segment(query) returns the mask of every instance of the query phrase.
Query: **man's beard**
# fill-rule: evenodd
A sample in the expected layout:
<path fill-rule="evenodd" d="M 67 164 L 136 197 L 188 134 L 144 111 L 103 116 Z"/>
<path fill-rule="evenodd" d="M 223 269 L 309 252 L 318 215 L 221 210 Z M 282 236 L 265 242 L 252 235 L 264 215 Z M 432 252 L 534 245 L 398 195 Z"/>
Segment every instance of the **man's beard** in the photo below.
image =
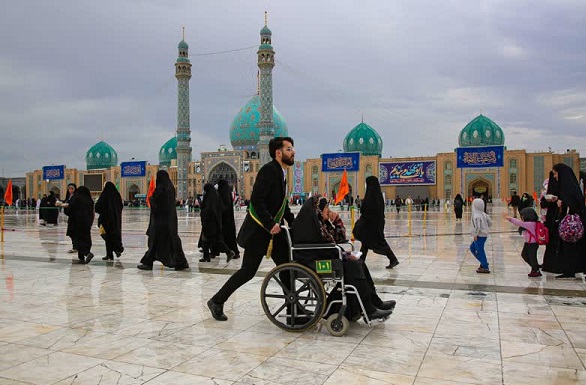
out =
<path fill-rule="evenodd" d="M 288 156 L 284 154 L 283 155 L 281 159 L 282 162 L 287 165 L 290 166 L 294 165 L 294 155 L 292 156 Z"/>

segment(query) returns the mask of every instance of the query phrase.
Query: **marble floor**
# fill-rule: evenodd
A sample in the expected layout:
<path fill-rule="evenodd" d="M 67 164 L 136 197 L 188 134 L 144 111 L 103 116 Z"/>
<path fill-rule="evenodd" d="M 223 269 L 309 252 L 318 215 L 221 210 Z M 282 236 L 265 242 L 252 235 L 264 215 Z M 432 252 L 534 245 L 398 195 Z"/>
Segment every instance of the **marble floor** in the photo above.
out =
<path fill-rule="evenodd" d="M 506 208 L 496 207 L 490 212 L 495 224 L 486 246 L 492 274 L 475 274 L 478 264 L 467 249 L 470 241 L 468 219 L 457 224 L 452 214 L 439 211 L 413 213 L 411 227 L 406 213 L 388 212 L 386 234 L 401 263 L 394 270 L 387 270 L 384 256 L 369 255 L 368 263 L 382 298 L 397 300 L 396 311 L 387 322 L 370 328 L 361 322 L 352 324 L 348 336 L 332 337 L 325 329 L 294 333 L 281 331 L 266 319 L 258 299 L 263 275 L 273 267 L 271 260 L 263 260 L 258 276 L 234 294 L 226 304 L 227 323 L 213 320 L 204 304 L 239 266 L 240 259 L 226 263 L 225 256 L 201 264 L 196 246 L 200 228 L 198 214 L 180 212 L 179 228 L 191 270 L 179 272 L 156 265 L 154 270 L 146 272 L 135 269 L 145 249 L 148 210 L 124 210 L 123 239 L 126 250 L 120 260 L 108 263 L 101 260 L 106 251 L 96 228 L 93 232 L 95 259 L 88 265 L 73 264 L 63 214 L 57 227 L 39 227 L 33 212 L 6 212 L 4 242 L 0 243 L 0 353 L 0 384 L 175 384 L 260 384 L 264 385 L 331 384 L 459 385 L 464 384 L 586 384 L 586 284 L 583 277 L 573 280 L 555 280 L 551 273 L 539 278 L 527 278 L 529 270 L 519 255 L 523 242 L 513 226 L 504 220 Z M 244 213 L 237 213 L 238 226 Z M 341 212 L 348 223 L 349 213 Z"/>

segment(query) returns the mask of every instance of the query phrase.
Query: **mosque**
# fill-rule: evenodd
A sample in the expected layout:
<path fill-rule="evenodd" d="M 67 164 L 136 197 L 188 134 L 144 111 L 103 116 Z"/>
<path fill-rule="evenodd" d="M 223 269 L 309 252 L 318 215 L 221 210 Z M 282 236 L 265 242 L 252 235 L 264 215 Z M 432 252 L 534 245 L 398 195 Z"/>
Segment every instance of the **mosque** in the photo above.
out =
<path fill-rule="evenodd" d="M 562 162 L 573 168 L 578 175 L 580 168 L 579 154 L 573 149 L 561 154 L 550 152 L 531 152 L 506 149 L 504 131 L 491 119 L 481 114 L 465 125 L 458 135 L 458 147 L 452 151 L 431 156 L 404 158 L 382 158 L 383 140 L 375 129 L 361 120 L 342 140 L 343 153 L 323 154 L 318 158 L 296 162 L 287 176 L 291 196 L 304 196 L 310 193 L 319 193 L 331 196 L 338 190 L 344 168 L 347 172 L 352 197 L 364 196 L 365 178 L 371 175 L 379 177 L 383 192 L 387 198 L 412 196 L 433 199 L 452 199 L 458 193 L 467 196 L 481 193 L 496 199 L 508 198 L 513 191 L 526 192 L 540 191 L 542 184 L 554 164 Z M 118 154 L 111 145 L 101 140 L 86 152 L 86 170 L 71 169 L 64 166 L 47 166 L 26 174 L 24 190 L 27 198 L 37 198 L 51 191 L 63 198 L 68 182 L 87 186 L 94 196 L 98 196 L 105 181 L 111 181 L 116 185 L 125 201 L 145 198 L 149 182 L 159 169 L 167 169 L 177 189 L 178 201 L 202 194 L 204 183 L 226 179 L 240 196 L 249 199 L 258 169 L 268 161 L 268 141 L 274 136 L 289 136 L 289 129 L 285 120 L 274 106 L 272 92 L 273 83 L 272 70 L 275 64 L 272 34 L 266 23 L 260 32 L 260 45 L 257 53 L 259 72 L 257 93 L 239 111 L 231 122 L 229 132 L 232 149 L 221 146 L 216 152 L 201 152 L 199 160 L 192 160 L 189 105 L 189 82 L 191 70 L 187 44 L 183 38 L 178 46 L 178 57 L 175 64 L 175 75 L 178 81 L 177 134 L 162 145 L 159 151 L 159 165 L 153 165 L 143 161 L 118 163 Z"/>

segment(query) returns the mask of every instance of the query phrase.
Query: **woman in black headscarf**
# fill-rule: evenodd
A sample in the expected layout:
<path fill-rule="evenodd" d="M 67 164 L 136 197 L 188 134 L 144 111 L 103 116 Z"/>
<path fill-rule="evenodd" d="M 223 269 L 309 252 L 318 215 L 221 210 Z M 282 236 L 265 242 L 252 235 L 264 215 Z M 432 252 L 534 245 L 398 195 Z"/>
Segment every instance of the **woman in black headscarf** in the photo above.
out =
<path fill-rule="evenodd" d="M 460 219 L 461 221 L 463 212 L 464 201 L 461 195 L 457 194 L 455 198 L 453 203 L 454 207 L 454 211 L 456 216 L 456 220 Z"/>
<path fill-rule="evenodd" d="M 46 223 L 49 224 L 57 225 L 58 221 L 59 210 L 56 205 L 57 203 L 57 198 L 54 192 L 50 190 L 49 196 L 47 197 L 45 210 L 46 210 L 45 216 L 46 218 Z"/>
<path fill-rule="evenodd" d="M 91 230 L 94 220 L 94 202 L 88 188 L 84 186 L 79 186 L 71 198 L 66 209 L 68 217 L 71 222 L 71 237 L 77 248 L 79 263 L 86 264 L 90 262 L 94 256 L 91 252 L 92 243 L 91 234 Z"/>
<path fill-rule="evenodd" d="M 229 183 L 223 179 L 218 180 L 218 192 L 220 200 L 222 212 L 222 233 L 223 239 L 228 248 L 234 252 L 233 260 L 240 257 L 239 250 L 236 241 L 236 229 L 234 215 L 234 208 L 231 189 Z"/>
<path fill-rule="evenodd" d="M 202 202 L 200 215 L 202 224 L 201 242 L 201 246 L 203 250 L 203 258 L 200 259 L 200 262 L 210 262 L 210 254 L 218 254 L 222 252 L 226 253 L 228 262 L 231 260 L 235 253 L 225 244 L 222 235 L 222 209 L 219 195 L 215 188 L 211 183 L 204 184 L 204 197 Z"/>
<path fill-rule="evenodd" d="M 529 193 L 526 192 L 522 195 L 520 203 L 518 208 L 519 212 L 525 208 L 529 207 L 533 207 L 533 199 Z"/>
<path fill-rule="evenodd" d="M 164 170 L 158 170 L 156 178 L 156 187 L 152 195 L 149 200 L 150 208 L 150 215 L 149 226 L 147 231 L 148 241 L 148 249 L 137 268 L 143 270 L 152 270 L 154 261 L 158 259 L 164 266 L 173 267 L 177 270 L 182 270 L 190 268 L 181 245 L 181 240 L 178 234 L 178 223 L 176 207 L 176 194 L 174 185 L 171 181 L 168 173 Z"/>
<path fill-rule="evenodd" d="M 553 171 L 550 171 L 547 186 L 546 193 L 540 200 L 540 207 L 546 211 L 545 221 L 544 223 L 548 230 L 549 236 L 549 241 L 546 246 L 543 261 L 542 270 L 547 272 L 556 273 L 562 273 L 562 268 L 558 254 L 559 242 L 558 224 L 559 209 L 555 201 L 558 195 L 558 183 L 554 176 Z"/>
<path fill-rule="evenodd" d="M 67 191 L 66 195 L 65 200 L 61 205 L 64 209 L 65 216 L 68 212 L 67 208 L 71 199 L 75 193 L 77 186 L 73 183 L 69 183 L 67 187 Z M 77 253 L 77 248 L 75 244 L 74 239 L 71 235 L 72 231 L 72 226 L 70 218 L 68 218 L 67 225 L 66 236 L 70 237 L 72 241 L 72 249 L 69 250 L 68 253 Z"/>
<path fill-rule="evenodd" d="M 95 211 L 100 214 L 98 220 L 98 227 L 101 227 L 100 231 L 101 235 L 105 242 L 106 248 L 106 256 L 101 259 L 106 260 L 113 260 L 113 253 L 119 258 L 124 249 L 122 244 L 121 233 L 122 224 L 121 219 L 123 206 L 122 197 L 112 182 L 106 182 L 103 190 L 98 200 L 95 205 Z"/>
<path fill-rule="evenodd" d="M 586 212 L 584 202 L 584 197 L 574 172 L 570 167 L 562 163 L 559 163 L 553 166 L 553 175 L 558 183 L 558 193 L 555 201 L 559 209 L 559 216 L 560 222 L 567 214 L 578 214 L 583 226 L 586 222 Z M 563 273 L 555 278 L 574 278 L 576 272 L 582 272 L 586 271 L 586 259 L 584 255 L 584 236 L 576 242 L 567 242 L 560 238 L 559 249 L 559 257 Z"/>
<path fill-rule="evenodd" d="M 361 215 L 354 228 L 353 233 L 356 239 L 361 241 L 361 259 L 365 260 L 367 254 L 369 249 L 378 254 L 385 255 L 389 260 L 389 265 L 385 268 L 392 269 L 400 263 L 384 237 L 385 217 L 384 211 L 385 207 L 384 200 L 378 179 L 373 176 L 369 176 L 366 180 L 366 192 L 362 202 L 360 211 Z"/>

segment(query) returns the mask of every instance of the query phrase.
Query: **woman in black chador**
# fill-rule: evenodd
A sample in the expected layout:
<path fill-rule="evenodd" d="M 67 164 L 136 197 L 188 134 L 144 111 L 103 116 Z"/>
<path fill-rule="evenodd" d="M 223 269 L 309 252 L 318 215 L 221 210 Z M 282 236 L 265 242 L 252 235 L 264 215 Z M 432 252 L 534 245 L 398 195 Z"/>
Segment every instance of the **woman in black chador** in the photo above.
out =
<path fill-rule="evenodd" d="M 84 186 L 79 186 L 74 194 L 69 201 L 68 205 L 65 209 L 71 223 L 71 230 L 70 235 L 77 249 L 79 263 L 86 264 L 90 262 L 94 256 L 91 252 L 92 243 L 91 234 L 91 230 L 94 220 L 94 202 L 88 188 Z"/>
<path fill-rule="evenodd" d="M 389 265 L 385 268 L 392 269 L 400 263 L 391 249 L 384 236 L 385 218 L 384 213 L 385 207 L 384 200 L 378 178 L 370 175 L 366 180 L 366 192 L 362 202 L 360 211 L 361 215 L 354 228 L 353 233 L 356 239 L 361 241 L 361 259 L 365 260 L 368 250 L 372 250 L 378 254 L 385 255 L 389 260 Z"/>
<path fill-rule="evenodd" d="M 548 229 L 549 235 L 549 241 L 546 246 L 543 261 L 542 270 L 547 272 L 556 273 L 562 273 L 562 268 L 558 254 L 559 242 L 558 224 L 559 210 L 557 203 L 553 200 L 553 196 L 558 196 L 558 183 L 553 174 L 554 173 L 550 171 L 549 177 L 547 185 L 546 194 L 541 198 L 540 203 L 541 208 L 546 210 L 545 225 Z"/>
<path fill-rule="evenodd" d="M 220 199 L 222 211 L 222 231 L 223 239 L 228 248 L 234 252 L 234 259 L 240 258 L 239 250 L 236 241 L 236 229 L 234 215 L 234 209 L 231 189 L 229 183 L 225 180 L 222 179 L 218 181 L 218 192 Z"/>
<path fill-rule="evenodd" d="M 48 195 L 46 202 L 46 206 L 45 211 L 46 209 L 45 218 L 47 224 L 52 224 L 56 226 L 58 222 L 59 211 L 56 205 L 57 203 L 57 198 L 54 192 L 52 191 Z"/>
<path fill-rule="evenodd" d="M 181 240 L 178 234 L 178 223 L 176 207 L 175 187 L 171 181 L 168 173 L 164 170 L 158 170 L 156 180 L 156 187 L 152 195 L 149 200 L 150 206 L 150 215 L 149 226 L 147 231 L 148 241 L 148 249 L 137 268 L 143 270 L 152 270 L 154 261 L 158 259 L 164 266 L 173 267 L 177 270 L 182 270 L 190 268 L 181 245 Z"/>
<path fill-rule="evenodd" d="M 210 262 L 210 254 L 218 254 L 221 252 L 226 252 L 228 261 L 230 261 L 235 253 L 229 249 L 224 242 L 222 235 L 222 209 L 219 194 L 211 183 L 204 184 L 204 197 L 201 206 L 201 210 L 200 214 L 202 223 L 201 244 L 203 251 L 203 257 L 198 261 L 203 262 Z"/>
<path fill-rule="evenodd" d="M 67 187 L 67 191 L 65 201 L 60 205 L 64 208 L 64 212 L 67 216 L 67 210 L 65 210 L 76 191 L 78 187 L 73 183 L 69 183 Z M 68 253 L 76 253 L 77 249 L 73 237 L 71 236 L 72 230 L 72 224 L 70 218 L 68 218 L 67 225 L 66 236 L 69 236 L 72 240 L 72 249 L 69 250 Z"/>
<path fill-rule="evenodd" d="M 122 210 L 123 206 L 122 199 L 120 194 L 112 182 L 106 182 L 103 190 L 98 200 L 95 205 L 95 211 L 100 214 L 98 220 L 98 226 L 104 227 L 101 233 L 106 245 L 106 256 L 101 259 L 105 260 L 113 260 L 113 253 L 119 258 L 124 249 L 122 244 L 121 231 Z"/>
<path fill-rule="evenodd" d="M 462 218 L 463 211 L 464 201 L 461 195 L 457 194 L 455 198 L 453 203 L 456 220 L 461 220 Z"/>

